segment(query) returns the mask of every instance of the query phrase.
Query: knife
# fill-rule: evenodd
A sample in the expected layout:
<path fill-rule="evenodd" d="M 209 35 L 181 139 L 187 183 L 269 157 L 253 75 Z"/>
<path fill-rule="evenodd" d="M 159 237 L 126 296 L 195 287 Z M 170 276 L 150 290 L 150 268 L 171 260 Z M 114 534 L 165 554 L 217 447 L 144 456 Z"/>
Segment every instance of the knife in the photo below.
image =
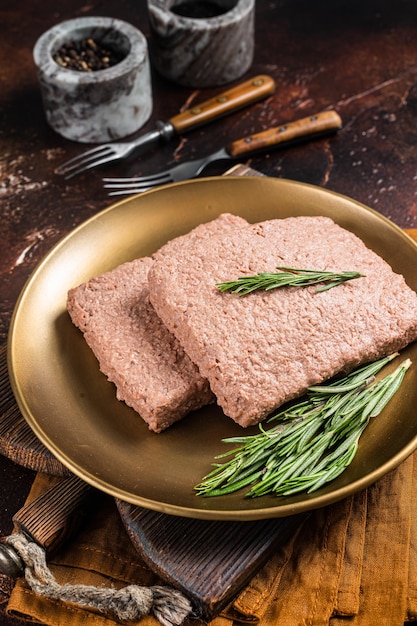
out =
<path fill-rule="evenodd" d="M 87 169 L 125 158 L 135 152 L 149 148 L 161 140 L 168 142 L 175 136 L 182 134 L 211 121 L 217 119 L 271 95 L 275 90 L 275 82 L 269 75 L 258 75 L 204 102 L 195 105 L 172 117 L 166 122 L 156 121 L 156 128 L 129 142 L 119 142 L 104 144 L 87 151 L 67 161 L 56 168 L 54 173 L 65 175 L 67 179 Z"/>

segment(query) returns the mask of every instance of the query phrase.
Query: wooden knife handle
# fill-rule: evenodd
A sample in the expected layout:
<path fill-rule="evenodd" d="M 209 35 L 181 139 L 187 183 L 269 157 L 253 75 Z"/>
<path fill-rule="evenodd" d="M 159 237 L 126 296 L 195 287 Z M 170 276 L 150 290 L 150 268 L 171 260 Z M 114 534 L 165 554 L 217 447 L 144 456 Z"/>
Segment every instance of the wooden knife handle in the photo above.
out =
<path fill-rule="evenodd" d="M 320 113 L 292 122 L 275 127 L 240 139 L 233 142 L 226 147 L 227 151 L 232 157 L 237 157 L 259 151 L 267 148 L 289 143 L 334 131 L 341 128 L 342 124 L 341 118 L 335 111 L 331 110 Z"/>
<path fill-rule="evenodd" d="M 174 116 L 169 121 L 178 133 L 184 132 L 234 111 L 266 97 L 275 91 L 275 82 L 270 76 L 264 75 L 259 75 L 220 94 L 215 97 L 204 102 L 193 106 L 185 111 Z"/>

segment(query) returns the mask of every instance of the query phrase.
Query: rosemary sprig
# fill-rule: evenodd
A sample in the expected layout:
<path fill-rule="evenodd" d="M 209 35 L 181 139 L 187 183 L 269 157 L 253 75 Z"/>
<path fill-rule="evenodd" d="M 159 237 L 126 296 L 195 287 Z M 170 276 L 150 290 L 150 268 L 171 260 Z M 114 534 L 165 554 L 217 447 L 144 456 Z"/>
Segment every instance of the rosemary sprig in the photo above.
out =
<path fill-rule="evenodd" d="M 357 271 L 349 271 L 338 273 L 327 271 L 320 271 L 300 269 L 278 266 L 276 268 L 280 272 L 270 273 L 263 272 L 252 276 L 242 276 L 235 280 L 221 282 L 216 284 L 217 288 L 222 292 L 228 291 L 241 296 L 246 295 L 256 290 L 270 290 L 286 286 L 300 287 L 323 283 L 323 285 L 315 290 L 318 292 L 325 291 L 349 280 L 365 276 Z"/>
<path fill-rule="evenodd" d="M 360 437 L 371 419 L 379 414 L 399 388 L 411 362 L 408 358 L 394 371 L 378 381 L 375 375 L 399 353 L 395 353 L 358 369 L 341 379 L 327 384 L 310 387 L 304 399 L 293 405 L 274 414 L 268 421 L 277 424 L 268 430 L 260 424 L 258 434 L 224 439 L 225 443 L 240 444 L 236 448 L 220 455 L 215 459 L 231 458 L 223 463 L 214 463 L 214 468 L 195 488 L 198 495 L 217 496 L 234 492 L 244 487 L 251 487 L 245 496 L 254 497 L 269 494 L 288 495 L 303 491 L 311 493 L 341 474 L 352 461 L 356 453 Z"/>

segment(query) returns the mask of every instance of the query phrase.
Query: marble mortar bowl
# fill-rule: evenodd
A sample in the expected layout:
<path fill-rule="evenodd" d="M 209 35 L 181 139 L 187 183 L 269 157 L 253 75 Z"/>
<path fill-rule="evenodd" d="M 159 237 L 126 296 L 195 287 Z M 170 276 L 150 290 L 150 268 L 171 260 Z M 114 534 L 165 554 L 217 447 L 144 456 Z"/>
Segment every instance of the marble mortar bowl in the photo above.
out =
<path fill-rule="evenodd" d="M 139 30 L 124 21 L 107 17 L 79 17 L 58 24 L 43 34 L 36 43 L 33 50 L 47 122 L 58 133 L 67 139 L 87 143 L 98 143 L 117 140 L 133 133 L 142 127 L 151 115 L 153 103 L 147 40 Z M 118 63 L 107 68 L 91 71 L 81 71 L 63 67 L 54 60 L 55 55 L 64 45 L 89 39 L 117 52 L 121 59 Z"/>
<path fill-rule="evenodd" d="M 242 76 L 252 65 L 254 53 L 254 26 L 255 0 L 147 0 L 149 20 L 151 29 L 150 52 L 153 65 L 163 76 L 178 84 L 190 87 L 211 87 L 225 84 Z M 214 9 L 213 17 L 203 17 L 205 7 Z"/>

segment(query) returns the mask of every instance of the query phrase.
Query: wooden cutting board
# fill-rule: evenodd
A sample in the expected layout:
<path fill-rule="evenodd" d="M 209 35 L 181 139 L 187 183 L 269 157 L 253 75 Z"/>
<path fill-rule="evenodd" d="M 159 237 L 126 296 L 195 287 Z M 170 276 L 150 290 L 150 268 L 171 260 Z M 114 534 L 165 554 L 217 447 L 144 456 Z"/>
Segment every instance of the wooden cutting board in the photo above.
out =
<path fill-rule="evenodd" d="M 130 538 L 133 544 L 150 568 L 170 584 L 181 590 L 191 601 L 196 614 L 203 620 L 210 620 L 229 604 L 238 592 L 244 587 L 279 546 L 283 546 L 297 532 L 309 514 L 247 522 L 234 522 L 197 520 L 160 514 L 116 500 L 120 515 Z"/>
<path fill-rule="evenodd" d="M 14 397 L 9 380 L 7 362 L 7 346 L 0 346 L 0 453 L 20 465 L 32 470 L 41 472 L 55 476 L 70 476 L 70 471 L 59 461 L 51 453 L 37 438 L 21 414 Z"/>

